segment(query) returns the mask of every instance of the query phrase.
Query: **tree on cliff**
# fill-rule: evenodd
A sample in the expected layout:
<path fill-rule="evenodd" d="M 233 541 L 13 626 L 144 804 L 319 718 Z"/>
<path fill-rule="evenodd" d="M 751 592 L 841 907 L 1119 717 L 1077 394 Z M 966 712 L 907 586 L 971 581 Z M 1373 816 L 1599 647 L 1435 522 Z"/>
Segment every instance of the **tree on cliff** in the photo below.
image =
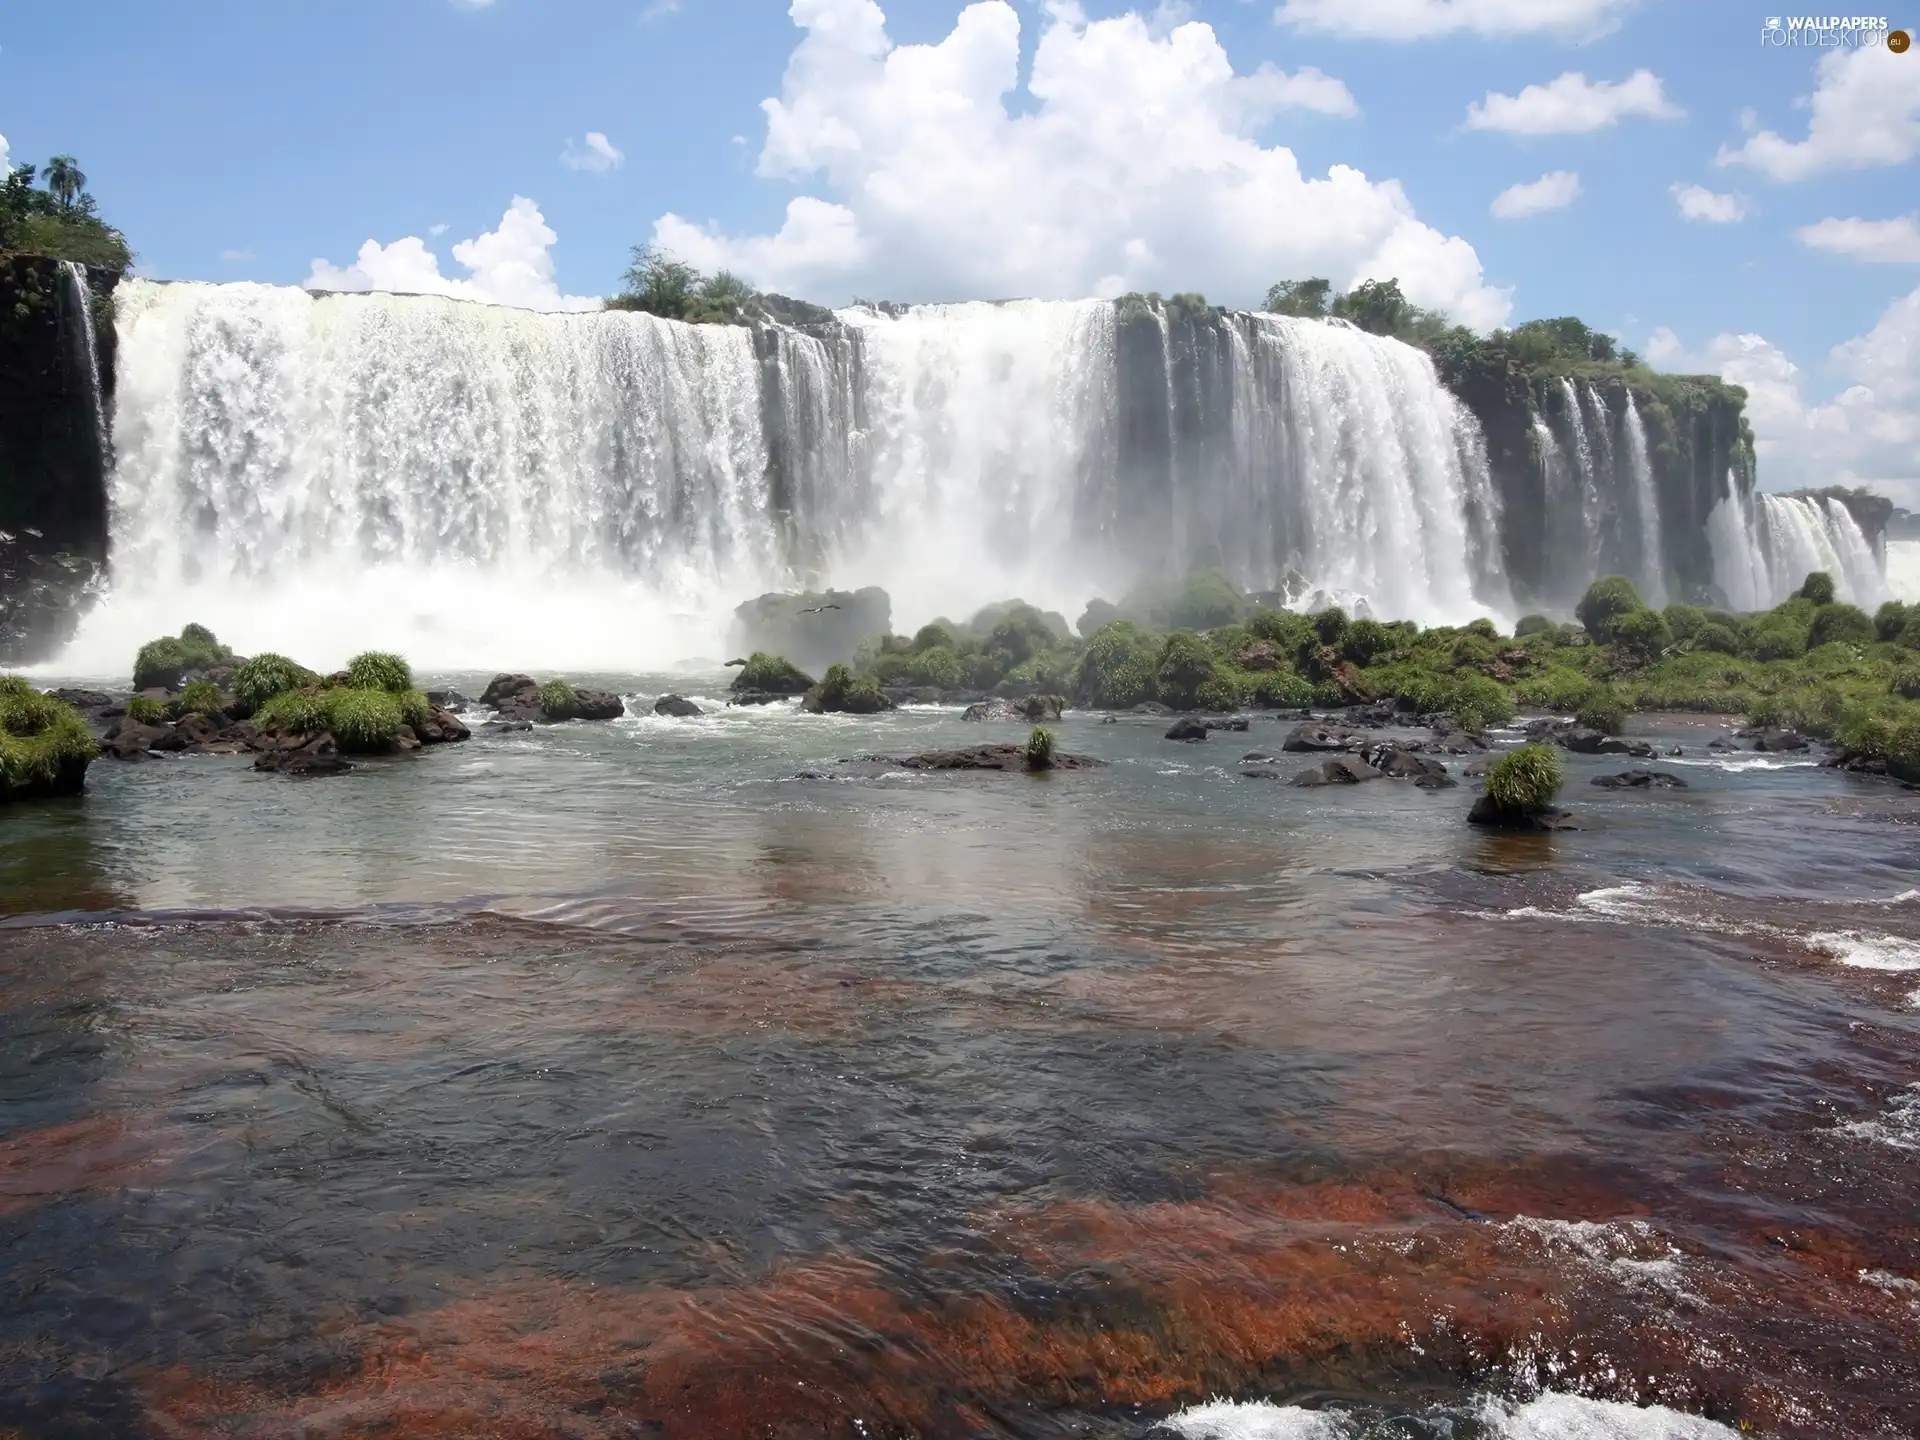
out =
<path fill-rule="evenodd" d="M 59 202 L 63 208 L 72 209 L 76 200 L 85 189 L 87 178 L 79 168 L 76 159 L 69 155 L 56 155 L 48 161 L 45 168 L 45 181 L 47 189 Z"/>

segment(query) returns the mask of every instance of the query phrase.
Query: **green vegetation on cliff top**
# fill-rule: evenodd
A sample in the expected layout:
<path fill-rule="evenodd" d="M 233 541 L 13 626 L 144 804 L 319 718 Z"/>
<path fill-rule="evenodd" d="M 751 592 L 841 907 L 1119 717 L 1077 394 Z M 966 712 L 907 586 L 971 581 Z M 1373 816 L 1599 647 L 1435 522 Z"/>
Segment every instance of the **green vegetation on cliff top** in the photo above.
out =
<path fill-rule="evenodd" d="M 125 275 L 134 259 L 123 234 L 100 219 L 93 196 L 86 191 L 87 178 L 71 156 L 54 156 L 44 167 L 44 187 L 34 185 L 41 168 L 27 163 L 11 167 L 0 180 L 0 251 L 43 255 Z"/>

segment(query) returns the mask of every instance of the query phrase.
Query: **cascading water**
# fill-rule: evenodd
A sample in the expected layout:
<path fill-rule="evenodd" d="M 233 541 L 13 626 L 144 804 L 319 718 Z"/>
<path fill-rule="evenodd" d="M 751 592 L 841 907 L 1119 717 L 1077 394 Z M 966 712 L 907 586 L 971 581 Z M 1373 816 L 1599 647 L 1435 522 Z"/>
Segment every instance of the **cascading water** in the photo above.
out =
<path fill-rule="evenodd" d="M 1627 393 L 1623 427 L 1635 506 L 1639 542 L 1640 586 L 1644 598 L 1652 605 L 1665 605 L 1666 599 L 1665 562 L 1659 505 L 1644 426 L 1630 389 Z"/>
<path fill-rule="evenodd" d="M 1790 597 L 1812 571 L 1822 571 L 1833 577 L 1837 599 L 1871 609 L 1889 597 L 1887 582 L 1874 551 L 1844 503 L 1830 496 L 1756 494 L 1743 500 L 1736 495 L 1721 501 L 1709 518 L 1708 534 L 1714 557 L 1716 581 L 1735 610 L 1769 609 Z"/>
<path fill-rule="evenodd" d="M 76 262 L 64 261 L 62 265 L 68 303 L 76 319 L 77 344 L 82 353 L 84 372 L 88 377 L 89 408 L 102 467 L 110 463 L 110 442 L 92 303 L 92 294 L 85 268 Z"/>
<path fill-rule="evenodd" d="M 847 311 L 828 327 L 689 326 L 624 311 L 551 316 L 436 298 L 131 281 L 120 289 L 112 532 L 114 585 L 62 662 L 78 673 L 116 673 L 141 641 L 197 619 L 242 649 L 278 648 L 323 665 L 378 639 L 433 667 L 636 667 L 714 653 L 731 606 L 759 591 L 808 583 L 886 586 L 901 626 L 1015 595 L 1074 614 L 1083 600 L 1204 563 L 1222 565 L 1246 588 L 1276 587 L 1290 568 L 1348 602 L 1433 624 L 1511 608 L 1499 566 L 1497 504 L 1478 427 L 1418 350 L 1338 324 L 1212 311 L 1157 325 L 1149 364 L 1123 354 L 1117 306 L 1106 302 L 981 304 Z"/>

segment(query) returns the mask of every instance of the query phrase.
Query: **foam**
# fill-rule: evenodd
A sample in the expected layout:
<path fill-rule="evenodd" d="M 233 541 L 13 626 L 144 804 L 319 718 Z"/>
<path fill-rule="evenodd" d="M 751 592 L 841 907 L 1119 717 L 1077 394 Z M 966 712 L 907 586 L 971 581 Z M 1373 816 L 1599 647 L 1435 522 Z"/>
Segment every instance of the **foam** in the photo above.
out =
<path fill-rule="evenodd" d="M 1896 1098 L 1883 1116 L 1875 1119 L 1848 1123 L 1839 1127 L 1840 1133 L 1882 1144 L 1905 1151 L 1920 1152 L 1920 1086 L 1915 1086 Z"/>
<path fill-rule="evenodd" d="M 1871 934 L 1855 931 L 1818 932 L 1808 938 L 1808 945 L 1850 967 L 1887 972 L 1906 972 L 1920 969 L 1920 941 L 1895 936 Z"/>
<path fill-rule="evenodd" d="M 1484 1396 L 1456 1418 L 1484 1426 L 1491 1440 L 1737 1440 L 1738 1432 L 1725 1425 L 1662 1406 L 1639 1406 L 1548 1391 L 1523 1403 Z M 1318 1411 L 1257 1401 L 1241 1403 L 1217 1400 L 1182 1410 L 1166 1422 L 1168 1428 L 1189 1440 L 1359 1440 L 1373 1432 L 1367 1420 L 1339 1411 Z"/>

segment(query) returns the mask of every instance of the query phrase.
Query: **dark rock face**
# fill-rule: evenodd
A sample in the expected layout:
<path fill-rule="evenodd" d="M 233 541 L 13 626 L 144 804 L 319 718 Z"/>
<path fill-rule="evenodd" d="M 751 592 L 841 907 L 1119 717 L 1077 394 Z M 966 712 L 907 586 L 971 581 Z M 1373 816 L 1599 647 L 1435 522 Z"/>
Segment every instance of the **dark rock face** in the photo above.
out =
<path fill-rule="evenodd" d="M 1287 735 L 1282 745 L 1283 751 L 1291 752 L 1345 751 L 1359 738 L 1354 732 L 1311 721 L 1299 725 Z"/>
<path fill-rule="evenodd" d="M 682 718 L 701 716 L 705 713 L 697 703 L 676 694 L 663 695 L 654 703 L 652 710 L 655 715 Z"/>
<path fill-rule="evenodd" d="M 470 738 L 471 732 L 468 726 L 448 708 L 435 704 L 432 716 L 417 732 L 417 739 L 424 745 L 461 742 Z"/>
<path fill-rule="evenodd" d="M 1360 783 L 1387 778 L 1385 774 L 1356 755 L 1339 755 L 1324 760 L 1317 765 L 1295 775 L 1291 783 L 1297 787 L 1317 787 L 1331 785 Z"/>
<path fill-rule="evenodd" d="M 1581 827 L 1576 817 L 1569 812 L 1553 809 L 1536 812 L 1515 812 L 1499 806 L 1488 796 L 1483 795 L 1477 799 L 1468 816 L 1468 823 L 1485 827 L 1525 832 L 1546 832 L 1560 830 L 1577 830 Z"/>
<path fill-rule="evenodd" d="M 870 771 L 893 769 L 928 771 L 1024 771 L 1028 769 L 1024 747 L 1015 745 L 982 745 L 947 751 L 932 751 L 901 758 L 871 756 L 841 763 L 850 767 L 860 767 Z M 1092 757 L 1071 755 L 1055 752 L 1049 768 L 1055 770 L 1080 770 L 1104 767 L 1107 762 Z"/>
<path fill-rule="evenodd" d="M 1165 733 L 1164 739 L 1186 742 L 1205 742 L 1210 729 L 1204 721 L 1190 716 L 1182 716 Z"/>
<path fill-rule="evenodd" d="M 1684 789 L 1689 787 L 1685 780 L 1671 773 L 1635 768 L 1617 774 L 1594 776 L 1591 782 L 1594 786 L 1612 789 Z"/>
<path fill-rule="evenodd" d="M 1605 735 L 1596 730 L 1577 726 L 1555 732 L 1553 737 L 1556 742 L 1572 752 L 1591 755 L 1610 754 L 1628 755 L 1638 758 L 1651 758 L 1655 753 L 1650 743 Z"/>
<path fill-rule="evenodd" d="M 891 607 L 887 592 L 875 586 L 859 590 L 764 594 L 735 608 L 729 642 L 735 654 L 759 651 L 787 657 L 803 668 L 818 672 L 837 662 L 851 662 L 862 639 L 890 631 Z"/>
<path fill-rule="evenodd" d="M 47 658 L 71 637 L 107 556 L 107 467 L 84 342 L 85 328 L 73 287 L 59 262 L 36 255 L 0 255 L 0 669 Z M 88 275 L 103 413 L 110 413 L 113 395 L 115 331 L 107 307 L 119 276 L 101 270 Z"/>
<path fill-rule="evenodd" d="M 565 718 L 596 721 L 614 720 L 623 717 L 627 711 L 622 697 L 611 692 L 585 688 L 575 688 L 575 702 Z"/>

